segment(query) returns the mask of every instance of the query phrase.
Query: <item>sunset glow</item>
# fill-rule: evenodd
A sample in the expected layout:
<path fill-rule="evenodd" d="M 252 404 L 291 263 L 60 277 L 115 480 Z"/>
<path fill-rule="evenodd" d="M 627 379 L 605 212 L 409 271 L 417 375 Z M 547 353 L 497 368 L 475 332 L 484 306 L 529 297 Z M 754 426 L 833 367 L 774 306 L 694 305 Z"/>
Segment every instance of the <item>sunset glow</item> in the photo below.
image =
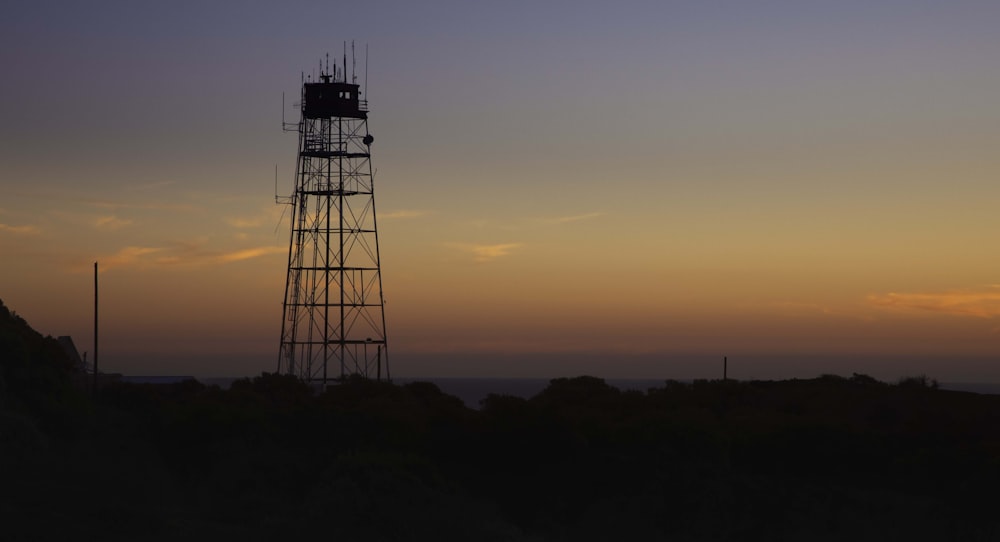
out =
<path fill-rule="evenodd" d="M 737 379 L 862 372 L 886 379 L 925 372 L 941 380 L 1000 381 L 1000 253 L 995 248 L 1000 228 L 1000 69 L 1000 3 L 842 2 L 824 4 L 783 2 L 507 3 L 489 7 L 458 2 L 247 6 L 237 3 L 145 6 L 14 3 L 0 22 L 0 57 L 7 68 L 0 87 L 0 299 L 42 333 L 72 336 L 81 350 L 91 350 L 92 265 L 101 264 L 103 367 L 128 374 L 248 375 L 275 370 L 288 246 L 288 214 L 275 200 L 275 164 L 279 197 L 291 193 L 297 141 L 280 129 L 282 92 L 289 122 L 300 81 L 324 54 L 343 55 L 344 40 L 356 40 L 359 80 L 367 79 L 388 339 L 395 376 L 553 376 L 585 373 L 622 377 L 715 378 L 723 354 Z"/>

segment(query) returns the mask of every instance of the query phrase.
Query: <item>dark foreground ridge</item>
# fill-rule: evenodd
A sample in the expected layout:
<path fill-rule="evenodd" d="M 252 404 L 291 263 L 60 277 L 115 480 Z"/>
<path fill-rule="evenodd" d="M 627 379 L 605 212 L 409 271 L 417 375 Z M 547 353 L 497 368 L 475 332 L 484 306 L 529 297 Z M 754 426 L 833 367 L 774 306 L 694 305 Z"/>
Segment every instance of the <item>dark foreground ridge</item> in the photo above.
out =
<path fill-rule="evenodd" d="M 996 494 L 1000 481 L 1000 396 L 938 390 L 924 377 L 889 385 L 862 375 L 770 382 L 698 381 L 690 384 L 668 381 L 649 391 L 621 391 L 594 377 L 557 379 L 531 399 L 492 395 L 475 411 L 430 383 L 388 384 L 354 379 L 318 395 L 294 378 L 271 374 L 235 382 L 228 391 L 191 381 L 167 385 L 110 383 L 95 400 L 73 384 L 72 365 L 52 342 L 0 307 L 0 540 L 293 540 L 307 537 L 328 540 L 997 540 L 1000 533 Z"/>

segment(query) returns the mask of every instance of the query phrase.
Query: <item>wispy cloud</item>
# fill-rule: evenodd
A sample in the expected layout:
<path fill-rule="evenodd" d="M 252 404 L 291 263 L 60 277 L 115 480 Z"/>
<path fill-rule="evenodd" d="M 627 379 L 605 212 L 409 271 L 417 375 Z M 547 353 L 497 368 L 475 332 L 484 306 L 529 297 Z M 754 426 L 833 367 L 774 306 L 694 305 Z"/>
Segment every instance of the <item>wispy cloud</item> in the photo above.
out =
<path fill-rule="evenodd" d="M 11 192 L 11 196 L 49 201 L 53 200 L 78 204 L 80 206 L 86 206 L 96 208 L 113 210 L 122 209 L 159 210 L 188 212 L 201 210 L 205 207 L 184 203 L 170 203 L 147 196 L 145 201 L 126 201 L 107 199 L 98 199 L 87 195 L 38 193 L 26 192 Z"/>
<path fill-rule="evenodd" d="M 152 261 L 145 257 L 162 251 L 165 249 L 154 247 L 127 246 L 112 255 L 104 257 L 98 259 L 102 271 L 115 268 L 144 265 L 150 265 Z"/>
<path fill-rule="evenodd" d="M 260 246 L 227 251 L 222 251 L 207 249 L 204 241 L 177 243 L 168 249 L 157 259 L 157 263 L 167 265 L 211 265 L 224 264 L 252 259 L 272 254 L 287 252 L 287 247 L 269 246 Z"/>
<path fill-rule="evenodd" d="M 245 249 L 218 255 L 215 260 L 221 263 L 226 263 L 250 259 L 277 253 L 286 253 L 288 248 L 272 246 L 264 246 Z"/>
<path fill-rule="evenodd" d="M 0 223 L 0 232 L 4 232 L 21 235 L 32 235 L 40 233 L 40 230 L 36 227 L 32 225 L 28 225 L 14 226 L 2 223 Z"/>
<path fill-rule="evenodd" d="M 449 243 L 448 246 L 473 255 L 476 262 L 487 262 L 502 257 L 507 256 L 514 250 L 524 245 L 520 243 L 509 243 L 486 245 L 488 244 L 460 243 Z"/>
<path fill-rule="evenodd" d="M 243 229 L 259 227 L 264 223 L 264 219 L 262 217 L 246 218 L 231 217 L 225 219 L 226 223 L 235 228 Z"/>
<path fill-rule="evenodd" d="M 199 210 L 198 206 L 187 204 L 156 203 L 140 202 L 129 202 L 87 199 L 80 202 L 97 208 L 114 210 L 123 209 L 154 210 L 159 210 L 189 212 Z"/>
<path fill-rule="evenodd" d="M 557 217 L 545 218 L 541 219 L 544 223 L 551 224 L 562 224 L 588 220 L 604 216 L 607 213 L 601 212 L 592 212 L 590 213 Z"/>
<path fill-rule="evenodd" d="M 874 320 L 873 316 L 866 314 L 859 314 L 855 307 L 834 307 L 822 304 L 801 302 L 777 302 L 770 305 L 776 309 L 787 315 L 795 317 L 806 315 L 820 315 L 869 322 Z"/>
<path fill-rule="evenodd" d="M 393 220 L 394 219 L 405 219 L 420 218 L 425 216 L 432 215 L 432 211 L 422 210 L 398 210 L 385 213 L 378 213 L 378 218 Z"/>
<path fill-rule="evenodd" d="M 119 218 L 116 216 L 113 215 L 109 216 L 98 217 L 93 223 L 94 227 L 98 229 L 112 231 L 117 230 L 132 224 L 132 220 Z"/>
<path fill-rule="evenodd" d="M 285 206 L 278 207 L 272 205 L 260 209 L 255 215 L 249 216 L 231 216 L 224 219 L 229 226 L 239 229 L 248 229 L 257 228 L 266 225 L 276 224 L 280 222 Z"/>
<path fill-rule="evenodd" d="M 955 315 L 972 316 L 983 318 L 991 318 L 1000 315 L 1000 285 L 994 285 L 987 288 L 976 290 L 956 290 L 944 292 L 920 293 L 891 293 L 869 296 L 868 300 L 873 305 L 884 308 L 932 312 Z"/>
<path fill-rule="evenodd" d="M 109 256 L 98 258 L 102 269 L 129 267 L 174 266 L 193 266 L 218 265 L 247 260 L 273 254 L 286 252 L 288 248 L 275 246 L 261 246 L 228 251 L 209 250 L 204 248 L 204 244 L 199 242 L 183 242 L 164 247 L 148 247 L 128 246 Z"/>

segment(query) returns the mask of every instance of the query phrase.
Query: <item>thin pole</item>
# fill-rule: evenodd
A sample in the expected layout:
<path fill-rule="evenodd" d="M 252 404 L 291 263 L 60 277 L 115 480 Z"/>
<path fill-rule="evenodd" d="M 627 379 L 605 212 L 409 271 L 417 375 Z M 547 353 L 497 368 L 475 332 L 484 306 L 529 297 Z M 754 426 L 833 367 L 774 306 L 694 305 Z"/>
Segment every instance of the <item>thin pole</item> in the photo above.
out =
<path fill-rule="evenodd" d="M 94 262 L 94 333 L 93 356 L 93 388 L 92 392 L 96 397 L 98 386 L 98 376 L 99 372 L 98 365 L 98 294 L 98 262 Z"/>
<path fill-rule="evenodd" d="M 727 379 L 727 357 L 724 357 L 724 376 L 723 380 L 726 381 Z"/>

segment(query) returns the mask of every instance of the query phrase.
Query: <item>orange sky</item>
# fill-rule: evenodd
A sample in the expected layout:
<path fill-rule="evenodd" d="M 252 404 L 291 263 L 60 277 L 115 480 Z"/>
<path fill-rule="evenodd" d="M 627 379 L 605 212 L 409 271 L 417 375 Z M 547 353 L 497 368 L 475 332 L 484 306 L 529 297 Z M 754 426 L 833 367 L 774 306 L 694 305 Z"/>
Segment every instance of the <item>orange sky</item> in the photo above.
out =
<path fill-rule="evenodd" d="M 242 375 L 275 370 L 288 240 L 288 218 L 274 202 L 274 165 L 281 195 L 290 193 L 297 141 L 279 130 L 281 93 L 297 93 L 300 73 L 347 38 L 370 44 L 369 96 L 389 343 L 394 374 L 402 376 L 554 376 L 587 371 L 604 376 L 713 378 L 722 355 L 755 362 L 734 366 L 735 377 L 810 377 L 822 372 L 865 372 L 887 380 L 922 371 L 943 380 L 1000 381 L 1000 253 L 993 249 L 1000 226 L 1000 112 L 997 108 L 1000 7 L 979 3 L 847 2 L 821 7 L 796 2 L 615 4 L 478 7 L 445 3 L 419 9 L 404 3 L 329 9 L 332 27 L 298 18 L 294 8 L 162 7 L 156 14 L 126 6 L 93 8 L 18 6 L 0 25 L 0 57 L 11 69 L 0 86 L 0 255 L 0 299 L 45 334 L 72 334 L 81 350 L 91 350 L 92 263 L 102 264 L 102 366 L 131 374 Z"/>

